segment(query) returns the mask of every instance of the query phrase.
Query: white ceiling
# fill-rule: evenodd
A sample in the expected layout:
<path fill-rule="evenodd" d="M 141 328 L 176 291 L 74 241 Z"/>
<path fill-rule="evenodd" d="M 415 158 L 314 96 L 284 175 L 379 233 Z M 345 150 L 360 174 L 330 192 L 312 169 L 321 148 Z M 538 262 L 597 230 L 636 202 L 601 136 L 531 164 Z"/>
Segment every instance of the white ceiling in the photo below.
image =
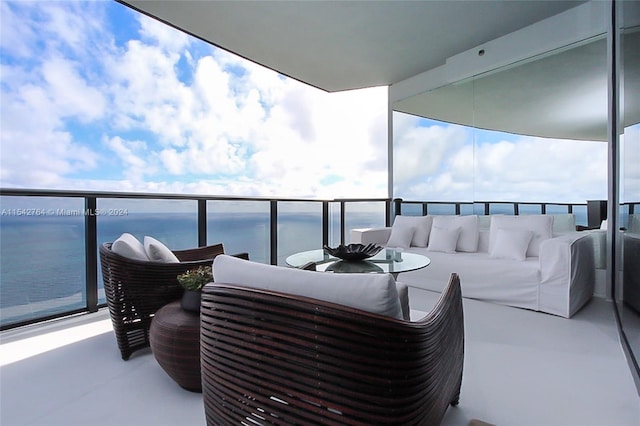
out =
<path fill-rule="evenodd" d="M 125 4 L 220 47 L 275 70 L 280 73 L 327 91 L 334 91 L 390 85 L 440 65 L 449 57 L 578 5 L 585 1 L 312 1 L 265 1 L 121 0 Z"/>

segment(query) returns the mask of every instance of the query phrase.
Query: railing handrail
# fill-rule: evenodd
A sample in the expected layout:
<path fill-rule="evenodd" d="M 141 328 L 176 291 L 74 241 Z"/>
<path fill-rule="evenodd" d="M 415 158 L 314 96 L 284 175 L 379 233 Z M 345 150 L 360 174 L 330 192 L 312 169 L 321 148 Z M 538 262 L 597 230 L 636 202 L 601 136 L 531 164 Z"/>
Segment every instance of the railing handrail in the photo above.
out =
<path fill-rule="evenodd" d="M 101 191 L 68 190 L 46 189 L 8 188 L 0 188 L 0 196 L 40 196 L 84 198 L 88 197 L 105 198 L 159 199 L 211 200 L 230 201 L 262 201 L 266 202 L 270 201 L 287 202 L 381 202 L 391 200 L 387 198 L 306 198 L 284 197 L 262 196 L 240 196 L 193 194 L 157 193 L 133 192 Z"/>

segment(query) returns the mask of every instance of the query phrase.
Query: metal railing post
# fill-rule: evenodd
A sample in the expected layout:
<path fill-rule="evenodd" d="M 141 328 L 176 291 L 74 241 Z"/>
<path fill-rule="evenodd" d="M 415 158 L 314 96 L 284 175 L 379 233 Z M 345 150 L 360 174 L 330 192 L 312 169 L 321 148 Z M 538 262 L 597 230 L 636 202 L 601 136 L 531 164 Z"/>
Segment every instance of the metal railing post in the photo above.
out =
<path fill-rule="evenodd" d="M 88 312 L 97 312 L 98 308 L 97 276 L 98 266 L 97 255 L 98 257 L 97 236 L 97 204 L 96 197 L 84 197 L 85 205 L 84 215 L 85 229 L 85 279 L 86 305 Z"/>
<path fill-rule="evenodd" d="M 198 227 L 198 246 L 203 247 L 207 245 L 207 201 L 204 199 L 198 199 L 198 211 L 197 215 Z"/>
<path fill-rule="evenodd" d="M 278 255 L 278 234 L 277 230 L 278 214 L 278 204 L 277 200 L 270 200 L 270 263 L 273 265 L 277 265 Z"/>
<path fill-rule="evenodd" d="M 346 222 L 345 207 L 345 201 L 341 199 L 340 204 L 340 209 L 341 207 L 340 216 L 340 244 L 345 244 L 345 236 L 346 230 L 345 232 L 346 225 L 345 220 Z"/>
<path fill-rule="evenodd" d="M 402 198 L 397 198 L 393 200 L 394 206 L 394 216 L 397 215 L 401 215 L 402 213 L 402 202 L 403 202 Z"/>
<path fill-rule="evenodd" d="M 323 248 L 325 245 L 329 245 L 329 201 L 323 201 L 322 204 L 322 240 Z"/>

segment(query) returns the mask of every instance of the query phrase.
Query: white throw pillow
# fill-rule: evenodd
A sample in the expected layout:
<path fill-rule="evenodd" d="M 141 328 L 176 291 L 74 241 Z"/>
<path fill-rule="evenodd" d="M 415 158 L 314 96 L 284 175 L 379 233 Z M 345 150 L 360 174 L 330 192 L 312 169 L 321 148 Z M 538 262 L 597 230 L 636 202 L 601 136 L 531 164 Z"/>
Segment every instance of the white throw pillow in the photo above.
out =
<path fill-rule="evenodd" d="M 123 233 L 119 238 L 114 241 L 111 247 L 111 251 L 122 256 L 137 260 L 145 261 L 149 261 L 149 258 L 146 253 L 143 245 L 134 235 L 127 233 Z"/>
<path fill-rule="evenodd" d="M 215 282 L 269 290 L 313 298 L 347 306 L 403 320 L 403 314 L 395 281 L 391 274 L 352 273 L 343 274 L 311 271 L 264 264 L 237 258 L 227 255 L 219 255 L 214 258 L 213 269 Z"/>
<path fill-rule="evenodd" d="M 465 252 L 477 252 L 478 246 L 479 231 L 478 226 L 478 219 L 477 215 L 434 215 L 432 228 L 433 227 L 437 226 L 441 228 L 451 229 L 460 228 L 460 233 L 455 250 Z"/>
<path fill-rule="evenodd" d="M 499 228 L 497 232 L 494 244 L 490 252 L 490 257 L 497 258 L 511 259 L 515 260 L 524 261 L 526 258 L 526 253 L 530 242 L 533 236 L 533 232 L 525 229 L 517 229 Z"/>
<path fill-rule="evenodd" d="M 144 248 L 147 255 L 150 260 L 153 261 L 169 263 L 179 263 L 179 260 L 171 250 L 159 241 L 149 236 L 144 236 Z"/>
<path fill-rule="evenodd" d="M 432 216 L 409 216 L 397 215 L 394 220 L 393 227 L 408 228 L 415 228 L 411 242 L 411 246 L 420 247 L 426 247 L 428 243 L 430 231 L 431 229 L 433 218 Z"/>
<path fill-rule="evenodd" d="M 491 218 L 489 251 L 491 252 L 495 243 L 498 230 L 502 228 L 515 229 L 522 229 L 532 231 L 533 235 L 529 243 L 526 255 L 528 257 L 538 257 L 540 249 L 541 242 L 552 237 L 553 216 L 549 215 L 500 215 Z"/>
<path fill-rule="evenodd" d="M 430 239 L 428 247 L 428 251 L 435 251 L 449 253 L 455 253 L 458 240 L 461 232 L 461 227 L 451 229 L 447 228 L 442 228 L 434 225 L 431 230 Z"/>
<path fill-rule="evenodd" d="M 391 230 L 390 236 L 386 244 L 387 247 L 397 248 L 401 248 L 405 249 L 410 247 L 413 236 L 416 229 L 412 227 L 398 226 L 393 226 Z"/>

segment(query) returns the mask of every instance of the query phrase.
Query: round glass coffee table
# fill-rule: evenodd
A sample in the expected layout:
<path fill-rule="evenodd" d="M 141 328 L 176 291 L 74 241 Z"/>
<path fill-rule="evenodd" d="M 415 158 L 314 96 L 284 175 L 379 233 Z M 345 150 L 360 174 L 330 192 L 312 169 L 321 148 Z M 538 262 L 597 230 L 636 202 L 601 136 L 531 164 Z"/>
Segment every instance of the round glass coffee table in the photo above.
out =
<path fill-rule="evenodd" d="M 315 263 L 317 271 L 321 271 L 339 273 L 391 273 L 395 279 L 400 272 L 406 272 L 423 268 L 429 265 L 431 261 L 428 257 L 418 254 L 405 252 L 392 249 L 384 249 L 374 256 L 365 260 L 355 261 L 345 261 L 327 254 L 323 249 L 295 253 L 286 258 L 286 263 L 291 266 L 299 268 L 312 262 Z"/>

